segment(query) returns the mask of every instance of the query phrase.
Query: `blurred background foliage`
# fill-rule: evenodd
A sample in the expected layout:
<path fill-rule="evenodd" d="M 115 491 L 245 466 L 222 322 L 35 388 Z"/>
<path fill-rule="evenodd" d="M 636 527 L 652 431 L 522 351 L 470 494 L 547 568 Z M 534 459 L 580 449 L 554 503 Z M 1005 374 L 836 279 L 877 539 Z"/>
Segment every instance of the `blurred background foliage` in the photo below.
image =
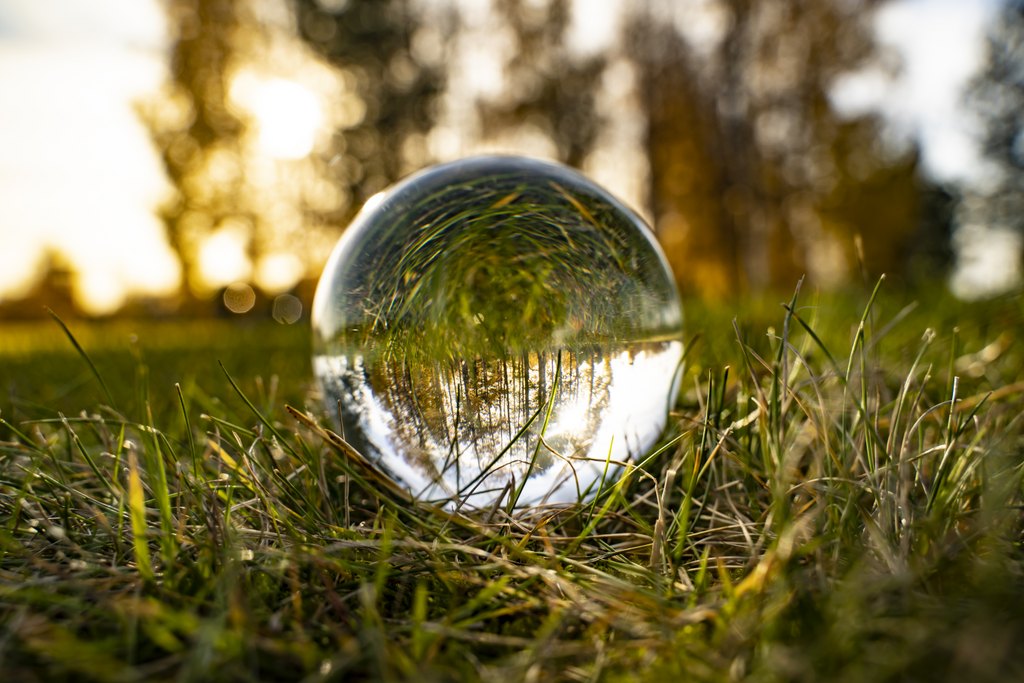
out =
<path fill-rule="evenodd" d="M 579 168 L 641 211 L 659 236 L 684 295 L 718 299 L 766 289 L 790 289 L 802 274 L 826 290 L 885 274 L 904 282 L 948 278 L 959 242 L 972 239 L 972 226 L 995 226 L 1018 235 L 1024 226 L 1022 113 L 1024 109 L 1024 1 L 1005 2 L 990 37 L 989 62 L 968 93 L 985 130 L 986 181 L 975 185 L 932 181 L 923 170 L 919 151 L 912 143 L 892 141 L 879 114 L 839 112 L 832 88 L 845 75 L 865 70 L 898 71 L 898 59 L 876 42 L 871 17 L 888 0 L 648 0 L 632 3 L 584 3 L 565 0 L 164 0 L 173 37 L 168 84 L 139 106 L 175 191 L 161 209 L 169 243 L 182 263 L 182 285 L 165 309 L 173 312 L 248 311 L 258 302 L 307 302 L 332 244 L 364 201 L 399 178 L 428 164 L 488 151 L 549 157 Z M 40 289 L 60 287 L 60 263 Z"/>

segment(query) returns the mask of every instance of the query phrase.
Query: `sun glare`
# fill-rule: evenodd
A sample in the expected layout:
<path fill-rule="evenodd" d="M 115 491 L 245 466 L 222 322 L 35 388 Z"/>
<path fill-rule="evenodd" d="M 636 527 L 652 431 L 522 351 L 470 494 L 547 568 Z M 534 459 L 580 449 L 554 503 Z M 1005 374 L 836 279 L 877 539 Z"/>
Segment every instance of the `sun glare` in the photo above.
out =
<path fill-rule="evenodd" d="M 96 270 L 82 270 L 76 279 L 76 290 L 83 308 L 93 315 L 102 315 L 114 312 L 124 303 L 125 293 L 123 284 L 118 277 L 112 273 Z"/>
<path fill-rule="evenodd" d="M 291 253 L 272 253 L 260 258 L 256 267 L 255 278 L 262 290 L 269 292 L 284 292 L 294 287 L 302 277 L 305 271 L 304 265 L 299 257 Z"/>
<path fill-rule="evenodd" d="M 324 114 L 319 97 L 306 86 L 291 80 L 280 78 L 265 79 L 246 71 L 237 75 L 232 84 L 231 99 L 254 119 L 257 150 L 270 157 L 278 159 L 300 159 L 309 155 L 315 148 L 318 134 L 324 125 Z"/>
<path fill-rule="evenodd" d="M 251 264 L 246 253 L 246 233 L 243 227 L 229 225 L 219 229 L 203 241 L 198 256 L 199 274 L 202 280 L 202 285 L 214 289 L 247 279 L 251 272 Z"/>

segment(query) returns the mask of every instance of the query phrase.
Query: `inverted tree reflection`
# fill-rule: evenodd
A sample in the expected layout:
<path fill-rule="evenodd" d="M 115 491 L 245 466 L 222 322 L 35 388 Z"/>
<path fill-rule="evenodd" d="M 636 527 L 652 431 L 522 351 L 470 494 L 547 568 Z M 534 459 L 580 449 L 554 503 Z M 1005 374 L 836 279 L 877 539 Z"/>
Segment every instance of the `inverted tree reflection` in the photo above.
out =
<path fill-rule="evenodd" d="M 613 476 L 623 463 L 656 438 L 663 426 L 671 398 L 653 389 L 675 374 L 683 350 L 680 341 L 652 341 L 576 350 L 549 349 L 508 358 L 481 358 L 427 362 L 409 358 L 371 359 L 358 353 L 316 357 L 318 376 L 332 378 L 324 384 L 328 405 L 337 405 L 345 436 L 425 500 L 460 499 L 474 507 L 484 507 L 509 492 L 505 488 L 524 483 L 520 504 L 567 502 L 596 489 L 605 475 Z"/>

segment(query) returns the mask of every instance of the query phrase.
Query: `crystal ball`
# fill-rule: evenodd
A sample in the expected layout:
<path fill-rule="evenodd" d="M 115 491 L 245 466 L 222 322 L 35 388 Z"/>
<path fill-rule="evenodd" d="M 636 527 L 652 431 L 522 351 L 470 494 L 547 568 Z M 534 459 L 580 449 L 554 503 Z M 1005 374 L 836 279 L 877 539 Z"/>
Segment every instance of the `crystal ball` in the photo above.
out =
<path fill-rule="evenodd" d="M 517 509 L 584 500 L 616 482 L 624 463 L 650 449 L 663 431 L 676 391 L 682 356 L 682 311 L 674 281 L 652 232 L 635 213 L 593 182 L 568 167 L 526 158 L 497 156 L 472 158 L 427 168 L 371 199 L 344 233 L 327 262 L 313 302 L 314 369 L 328 412 L 346 440 L 418 499 L 454 508 L 482 509 L 501 504 Z"/>

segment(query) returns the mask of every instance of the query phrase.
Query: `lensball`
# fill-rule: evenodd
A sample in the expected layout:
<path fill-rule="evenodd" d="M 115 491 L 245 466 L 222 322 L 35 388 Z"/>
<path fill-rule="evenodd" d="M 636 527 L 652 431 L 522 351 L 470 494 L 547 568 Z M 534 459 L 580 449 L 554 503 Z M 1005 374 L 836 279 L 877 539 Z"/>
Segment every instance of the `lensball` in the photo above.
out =
<path fill-rule="evenodd" d="M 503 503 L 519 508 L 583 500 L 615 482 L 625 462 L 649 449 L 662 433 L 676 390 L 682 354 L 682 310 L 672 275 L 652 233 L 638 216 L 597 185 L 570 168 L 524 157 L 476 157 L 425 169 L 370 200 L 346 230 L 329 258 L 313 300 L 314 368 L 327 409 L 346 440 L 419 499 L 455 508 L 480 509 Z"/>

